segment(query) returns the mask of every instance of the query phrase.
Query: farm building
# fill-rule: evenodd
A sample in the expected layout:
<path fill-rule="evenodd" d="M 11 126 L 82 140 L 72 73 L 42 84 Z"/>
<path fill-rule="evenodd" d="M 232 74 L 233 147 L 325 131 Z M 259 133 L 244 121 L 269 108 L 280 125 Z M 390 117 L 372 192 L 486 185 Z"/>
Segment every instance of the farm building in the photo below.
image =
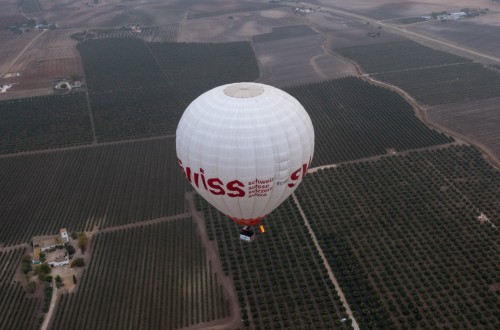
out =
<path fill-rule="evenodd" d="M 52 248 L 56 248 L 58 246 L 63 245 L 69 241 L 68 233 L 66 229 L 62 228 L 61 230 L 60 228 L 60 235 L 39 236 L 33 237 L 33 247 L 38 249 L 39 247 L 40 251 L 45 251 Z"/>

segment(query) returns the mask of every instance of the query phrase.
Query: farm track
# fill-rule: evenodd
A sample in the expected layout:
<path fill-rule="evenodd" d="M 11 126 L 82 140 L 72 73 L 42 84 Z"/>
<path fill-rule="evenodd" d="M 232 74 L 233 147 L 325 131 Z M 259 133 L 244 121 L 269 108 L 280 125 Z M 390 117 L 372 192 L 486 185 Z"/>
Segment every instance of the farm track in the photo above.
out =
<path fill-rule="evenodd" d="M 378 155 L 349 161 L 342 162 L 335 164 L 330 164 L 314 167 L 308 169 L 307 173 L 311 174 L 316 172 L 319 170 L 338 167 L 339 165 L 352 164 L 370 161 L 378 161 L 383 157 L 392 156 L 396 156 L 406 155 L 412 152 L 424 151 L 437 150 L 448 148 L 454 146 L 464 145 L 465 143 L 461 141 L 457 141 L 451 143 L 426 147 L 415 149 L 405 150 L 400 152 L 390 153 L 382 155 Z"/>
<path fill-rule="evenodd" d="M 437 44 L 467 53 L 467 54 L 499 63 L 500 63 L 500 58 L 498 57 L 489 55 L 463 47 L 456 45 L 452 43 L 427 36 L 388 24 L 387 24 L 382 21 L 348 11 L 333 7 L 324 7 L 323 5 L 322 10 L 337 15 L 347 16 L 363 23 L 367 22 L 371 24 L 379 25 L 394 33 L 421 43 L 426 42 L 436 45 Z M 302 3 L 308 6 L 314 7 L 315 5 L 308 3 Z"/>
<path fill-rule="evenodd" d="M 339 54 L 329 50 L 330 47 L 324 45 L 326 51 L 333 56 L 340 58 L 353 64 L 361 78 L 380 87 L 386 88 L 395 92 L 402 96 L 415 110 L 417 117 L 426 125 L 437 130 L 445 133 L 453 137 L 460 144 L 468 144 L 473 145 L 480 149 L 487 157 L 490 164 L 500 170 L 500 160 L 496 157 L 494 152 L 488 147 L 472 138 L 459 133 L 432 121 L 428 118 L 427 109 L 419 104 L 413 97 L 404 90 L 397 86 L 377 80 L 372 77 L 368 73 L 364 72 L 360 65 L 356 62 Z M 428 147 L 417 150 L 428 150 L 436 147 Z"/>
<path fill-rule="evenodd" d="M 191 326 L 185 329 L 195 330 L 200 329 L 234 329 L 242 327 L 241 316 L 239 312 L 235 307 L 239 305 L 238 298 L 234 288 L 232 278 L 224 274 L 216 243 L 209 240 L 206 230 L 205 221 L 201 212 L 197 211 L 195 206 L 194 199 L 195 193 L 193 192 L 186 193 L 186 197 L 188 204 L 188 212 L 196 223 L 198 227 L 203 245 L 206 247 L 208 256 L 217 272 L 221 275 L 220 280 L 227 293 L 232 308 L 230 312 L 232 315 L 226 318 Z"/>
<path fill-rule="evenodd" d="M 313 230 L 310 225 L 308 220 L 300 204 L 298 199 L 293 192 L 292 197 L 296 205 L 312 239 L 317 250 L 329 275 L 330 279 L 333 284 L 338 295 L 347 314 L 352 321 L 352 326 L 355 330 L 359 330 L 360 328 L 351 310 L 343 292 L 339 285 L 331 268 L 319 243 Z"/>
<path fill-rule="evenodd" d="M 162 217 L 150 220 L 144 221 L 135 222 L 117 226 L 109 227 L 102 229 L 95 230 L 87 233 L 90 236 L 97 234 L 114 232 L 116 231 L 134 228 L 156 224 L 185 218 L 191 215 L 187 212 L 179 214 L 172 216 Z"/>
<path fill-rule="evenodd" d="M 143 138 L 132 139 L 122 140 L 110 142 L 104 142 L 93 144 L 80 145 L 76 146 L 57 148 L 53 148 L 40 150 L 36 150 L 16 153 L 6 154 L 0 155 L 0 159 L 5 158 L 9 158 L 19 156 L 23 156 L 41 154 L 45 154 L 47 153 L 64 151 L 81 149 L 105 146 L 124 144 L 129 143 L 151 141 L 171 138 L 175 137 L 175 134 L 166 135 L 158 136 Z"/>
<path fill-rule="evenodd" d="M 6 73 L 10 71 L 11 68 L 22 56 L 31 46 L 34 42 L 40 38 L 46 31 L 42 31 L 42 32 L 38 34 L 28 43 L 10 63 L 6 68 L 0 75 L 0 77 L 3 77 Z"/>

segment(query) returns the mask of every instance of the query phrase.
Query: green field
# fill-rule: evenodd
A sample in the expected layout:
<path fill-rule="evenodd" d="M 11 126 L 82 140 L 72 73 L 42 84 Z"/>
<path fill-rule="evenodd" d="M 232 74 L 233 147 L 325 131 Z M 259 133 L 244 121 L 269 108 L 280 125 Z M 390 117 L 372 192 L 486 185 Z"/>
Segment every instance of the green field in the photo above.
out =
<path fill-rule="evenodd" d="M 352 77 L 338 79 L 288 88 L 287 91 L 301 102 L 311 117 L 315 131 L 315 153 L 312 166 L 324 165 L 385 154 L 391 149 L 399 151 L 426 147 L 453 142 L 453 139 L 435 131 L 424 125 L 416 116 L 412 107 L 400 96 L 394 92 L 368 83 L 360 78 Z"/>
<path fill-rule="evenodd" d="M 296 208 L 289 199 L 263 221 L 267 231 L 256 238 L 252 244 L 242 243 L 238 237 L 240 227 L 202 200 L 198 199 L 198 208 L 203 212 L 208 235 L 217 245 L 224 271 L 232 277 L 238 295 L 243 321 L 254 329 L 276 329 L 283 328 L 315 329 L 350 328 L 349 323 L 341 323 L 341 319 L 347 316 L 319 255 Z"/>
<path fill-rule="evenodd" d="M 177 164 L 174 139 L 161 138 L 156 140 L 91 147 L 32 155 L 0 158 L 0 180 L 3 192 L 9 192 L 0 195 L 0 244 L 10 245 L 30 241 L 32 236 L 46 234 L 57 234 L 61 227 L 66 227 L 71 231 L 91 230 L 96 226 L 103 228 L 163 217 L 184 212 L 184 203 L 185 180 L 182 176 Z"/>
<path fill-rule="evenodd" d="M 494 70 L 468 59 L 430 48 L 411 41 L 405 41 L 335 49 L 334 51 L 345 57 L 358 63 L 364 71 L 368 73 L 378 80 L 386 82 L 399 87 L 411 94 L 416 100 L 425 105 L 434 105 L 475 100 L 498 97 L 500 86 L 500 74 Z"/>
<path fill-rule="evenodd" d="M 38 317 L 40 316 L 41 302 L 38 298 L 32 297 L 28 297 L 19 282 L 13 281 L 13 277 L 18 267 L 25 249 L 24 248 L 7 251 L 9 252 L 0 252 L 0 329 L 18 330 L 35 329 L 39 323 Z"/>
<path fill-rule="evenodd" d="M 406 156 L 387 157 L 377 161 L 345 165 L 329 170 L 322 170 L 306 178 L 297 195 L 311 224 L 360 326 L 364 328 L 446 328 L 494 329 L 499 327 L 500 304 L 498 297 L 500 262 L 499 231 L 489 223 L 481 224 L 477 218 L 482 211 L 494 224 L 500 224 L 500 173 L 485 162 L 480 153 L 472 147 L 448 147 L 435 151 L 416 152 Z"/>
<path fill-rule="evenodd" d="M 78 48 L 82 56 L 89 89 L 90 104 L 94 116 L 97 139 L 101 142 L 174 134 L 178 121 L 186 107 L 195 97 L 219 85 L 239 81 L 252 81 L 258 78 L 260 70 L 249 42 L 240 42 L 220 44 L 146 43 L 140 39 L 130 38 L 107 38 L 83 41 Z"/>
<path fill-rule="evenodd" d="M 92 136 L 88 111 L 87 101 L 84 93 L 77 93 L 73 94 L 37 97 L 0 101 L 0 154 L 13 153 L 42 149 L 88 144 L 92 142 Z"/>
<path fill-rule="evenodd" d="M 230 315 L 231 308 L 226 293 L 220 283 L 220 274 L 213 269 L 212 261 L 208 259 L 205 248 L 202 244 L 196 225 L 191 217 L 143 227 L 99 234 L 93 239 L 92 246 L 93 257 L 78 285 L 78 292 L 61 296 L 52 329 L 133 329 L 177 329 L 201 323 L 224 318 Z"/>

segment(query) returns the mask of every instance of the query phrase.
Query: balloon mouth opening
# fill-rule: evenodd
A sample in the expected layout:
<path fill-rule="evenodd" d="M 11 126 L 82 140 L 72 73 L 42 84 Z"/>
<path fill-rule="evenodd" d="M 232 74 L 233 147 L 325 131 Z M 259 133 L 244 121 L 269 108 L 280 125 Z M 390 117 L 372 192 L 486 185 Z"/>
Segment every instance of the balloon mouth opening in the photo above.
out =
<path fill-rule="evenodd" d="M 257 218 L 251 219 L 241 219 L 229 216 L 230 219 L 239 224 L 243 226 L 254 226 L 258 224 L 265 216 Z"/>

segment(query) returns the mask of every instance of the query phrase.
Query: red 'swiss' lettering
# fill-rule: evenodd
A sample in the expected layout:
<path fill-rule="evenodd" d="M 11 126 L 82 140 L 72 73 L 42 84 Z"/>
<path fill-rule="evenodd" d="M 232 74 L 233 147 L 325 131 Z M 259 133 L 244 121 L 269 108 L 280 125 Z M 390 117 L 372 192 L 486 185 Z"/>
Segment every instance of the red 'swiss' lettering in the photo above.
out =
<path fill-rule="evenodd" d="M 245 196 L 245 192 L 241 189 L 239 188 L 244 188 L 244 184 L 241 182 L 237 180 L 232 180 L 234 181 L 230 181 L 227 185 L 228 190 L 232 192 L 227 194 L 230 197 L 241 197 Z"/>
<path fill-rule="evenodd" d="M 307 173 L 308 167 L 309 167 L 312 161 L 312 158 L 310 158 L 309 162 L 302 165 L 302 167 L 296 170 L 291 174 L 290 179 L 293 182 L 288 183 L 288 187 L 292 188 L 293 187 L 297 184 L 297 182 L 301 177 L 302 175 L 302 179 Z"/>
<path fill-rule="evenodd" d="M 178 158 L 178 162 L 181 168 L 183 174 L 190 183 L 200 189 L 204 189 L 215 195 L 226 195 L 233 198 L 238 197 L 264 197 L 271 193 L 273 186 L 274 178 L 263 179 L 257 179 L 248 182 L 248 187 L 246 187 L 244 183 L 238 180 L 232 180 L 226 184 L 219 178 L 206 178 L 203 167 L 199 169 L 199 173 L 193 172 L 190 167 L 184 167 L 182 161 Z M 311 158 L 308 163 L 306 163 L 291 173 L 289 179 L 282 182 L 284 185 L 288 180 L 288 187 L 293 188 L 298 182 L 302 178 L 306 175 L 312 160 Z M 279 181 L 276 185 L 280 185 Z"/>
<path fill-rule="evenodd" d="M 182 161 L 178 158 L 178 162 L 184 175 L 188 181 L 201 190 L 203 188 L 211 193 L 215 195 L 226 195 L 230 197 L 245 197 L 245 191 L 241 188 L 245 188 L 244 184 L 241 181 L 235 180 L 229 182 L 225 186 L 221 179 L 217 178 L 206 178 L 203 168 L 200 168 L 199 173 L 193 172 L 190 167 L 184 168 Z"/>
<path fill-rule="evenodd" d="M 224 195 L 225 193 L 225 191 L 222 186 L 223 186 L 223 184 L 221 180 L 217 178 L 212 178 L 207 180 L 208 184 L 208 185 L 210 188 L 209 190 L 212 194 L 217 195 Z"/>

